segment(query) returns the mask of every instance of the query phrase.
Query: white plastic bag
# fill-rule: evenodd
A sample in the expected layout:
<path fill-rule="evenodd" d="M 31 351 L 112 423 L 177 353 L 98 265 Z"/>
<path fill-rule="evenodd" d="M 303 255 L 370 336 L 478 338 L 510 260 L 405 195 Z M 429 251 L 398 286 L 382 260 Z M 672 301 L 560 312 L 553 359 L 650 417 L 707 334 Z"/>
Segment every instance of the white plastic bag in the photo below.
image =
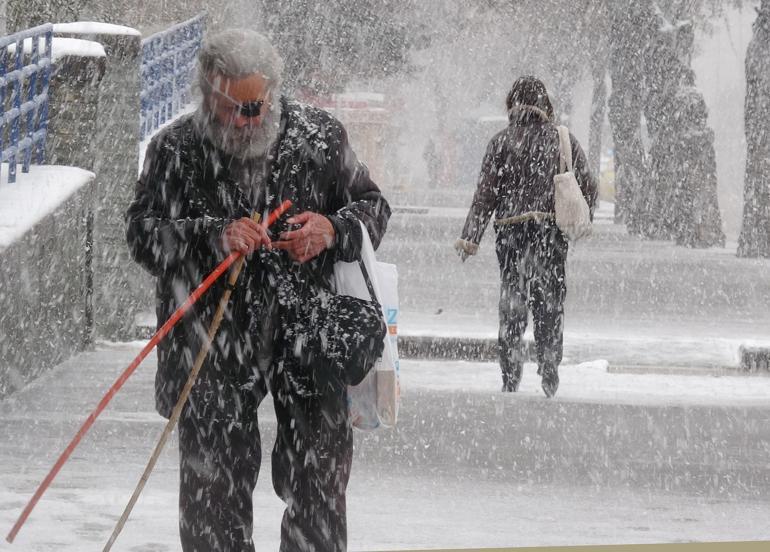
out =
<path fill-rule="evenodd" d="M 568 128 L 558 125 L 560 144 L 560 173 L 554 177 L 555 191 L 555 215 L 556 223 L 560 230 L 565 233 L 570 241 L 574 241 L 591 234 L 592 228 L 589 207 L 581 191 L 573 171 L 572 152 Z"/>
<path fill-rule="evenodd" d="M 398 292 L 398 277 L 396 265 L 377 262 L 367 229 L 361 224 L 363 239 L 361 256 L 378 300 L 381 304 L 388 331 L 384 343 L 383 356 L 376 362 L 374 367 L 359 385 L 348 387 L 348 397 L 353 427 L 369 430 L 382 426 L 392 427 L 396 425 L 400 395 L 398 375 L 399 363 L 397 348 Z M 336 293 L 348 295 L 364 299 L 371 299 L 358 262 L 336 262 L 334 268 L 334 284 Z"/>

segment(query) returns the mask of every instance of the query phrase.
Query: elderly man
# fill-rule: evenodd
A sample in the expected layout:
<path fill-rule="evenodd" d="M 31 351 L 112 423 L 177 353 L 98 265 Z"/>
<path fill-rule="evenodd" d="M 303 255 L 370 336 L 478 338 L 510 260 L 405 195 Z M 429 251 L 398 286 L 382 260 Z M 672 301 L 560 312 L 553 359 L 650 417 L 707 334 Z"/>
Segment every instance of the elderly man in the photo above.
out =
<path fill-rule="evenodd" d="M 352 435 L 345 388 L 307 393 L 293 383 L 296 359 L 283 346 L 280 318 L 269 268 L 296 276 L 298 281 L 328 288 L 334 262 L 358 258 L 362 241 L 361 220 L 376 247 L 385 231 L 390 209 L 363 165 L 356 158 L 341 124 L 326 112 L 281 96 L 282 61 L 265 37 L 251 31 L 230 30 L 210 37 L 200 50 L 198 72 L 203 101 L 195 113 L 180 118 L 152 139 L 127 217 L 127 240 L 134 259 L 157 278 L 157 324 L 162 324 L 210 270 L 230 252 L 239 251 L 249 255 L 221 327 L 179 422 L 180 482 L 180 532 L 184 551 L 252 551 L 252 496 L 261 463 L 261 447 L 256 408 L 270 390 L 277 419 L 277 437 L 272 453 L 273 487 L 286 504 L 281 529 L 281 550 L 346 550 L 345 492 L 352 462 Z M 224 282 L 212 289 L 159 347 L 155 397 L 159 413 L 168 417 L 180 393 L 223 290 Z M 251 212 L 267 213 L 288 198 L 294 206 L 284 226 L 271 234 L 250 219 Z"/>

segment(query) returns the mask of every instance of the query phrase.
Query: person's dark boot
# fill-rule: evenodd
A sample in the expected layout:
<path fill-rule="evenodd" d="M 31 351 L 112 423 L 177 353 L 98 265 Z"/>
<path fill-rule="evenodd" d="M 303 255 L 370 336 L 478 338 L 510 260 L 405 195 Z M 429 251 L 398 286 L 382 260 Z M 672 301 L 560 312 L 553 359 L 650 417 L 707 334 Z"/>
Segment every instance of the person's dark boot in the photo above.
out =
<path fill-rule="evenodd" d="M 559 384 L 558 368 L 555 365 L 547 364 L 542 366 L 540 372 L 542 376 L 542 388 L 547 398 L 552 398 L 555 394 L 558 388 Z"/>
<path fill-rule="evenodd" d="M 519 385 L 519 381 L 513 380 L 507 380 L 503 378 L 502 392 L 517 392 Z"/>
<path fill-rule="evenodd" d="M 521 372 L 522 372 L 520 367 L 516 368 L 510 371 L 503 370 L 502 375 L 502 379 L 503 383 L 502 388 L 502 392 L 514 392 L 518 391 L 519 384 L 521 379 Z"/>

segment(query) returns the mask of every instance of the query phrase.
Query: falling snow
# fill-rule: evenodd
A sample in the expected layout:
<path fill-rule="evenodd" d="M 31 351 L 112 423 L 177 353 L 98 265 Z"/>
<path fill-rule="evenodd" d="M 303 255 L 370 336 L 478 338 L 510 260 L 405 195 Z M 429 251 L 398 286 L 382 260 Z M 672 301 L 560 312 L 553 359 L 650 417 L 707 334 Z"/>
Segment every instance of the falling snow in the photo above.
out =
<path fill-rule="evenodd" d="M 220 278 L 116 393 L 44 495 L 12 545 L 3 541 L 0 550 L 77 551 L 104 546 L 123 511 L 204 344 L 221 297 L 231 294 L 183 413 L 114 546 L 138 552 L 180 551 L 180 532 L 188 547 L 277 549 L 346 550 L 569 545 L 770 539 L 770 131 L 770 0 L 488 0 L 484 2 L 397 0 L 223 0 L 180 3 L 96 2 L 88 5 L 8 0 L 1 11 L 5 35 L 54 22 L 46 159 L 8 184 L 8 163 L 17 129 L 23 150 L 42 99 L 18 109 L 14 78 L 30 79 L 43 65 L 12 73 L 16 58 L 29 64 L 35 38 L 10 43 L 3 73 L 0 192 L 0 527 L 9 531 L 43 478 L 104 394 L 163 324 L 213 269 L 235 251 L 250 250 L 234 286 Z M 355 299 L 335 294 L 334 264 L 345 262 L 358 274 L 365 232 L 380 262 L 391 264 L 371 287 L 399 293 L 372 303 L 363 276 Z M 563 176 L 591 221 L 591 235 L 570 241 L 558 187 Z M 195 16 L 204 10 L 209 60 L 198 73 L 161 78 L 163 71 L 193 62 Z M 346 362 L 371 370 L 367 394 L 348 400 Z M 140 40 L 187 27 L 185 42 L 156 42 L 155 52 Z M 256 212 L 264 219 L 286 199 L 293 204 L 265 230 L 249 219 Z M 567 126 L 572 165 L 567 167 L 556 126 Z M 368 431 L 349 413 L 369 401 Z M 233 28 L 257 30 L 264 38 L 219 34 Z"/>

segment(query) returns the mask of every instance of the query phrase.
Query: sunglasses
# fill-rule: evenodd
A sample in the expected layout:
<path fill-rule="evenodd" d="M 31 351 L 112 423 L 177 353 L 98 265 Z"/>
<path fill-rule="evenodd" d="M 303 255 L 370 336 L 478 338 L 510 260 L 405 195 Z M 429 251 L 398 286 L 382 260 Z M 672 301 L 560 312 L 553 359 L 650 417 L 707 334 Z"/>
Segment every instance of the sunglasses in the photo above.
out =
<path fill-rule="evenodd" d="M 263 106 L 266 100 L 264 99 L 250 101 L 245 103 L 241 103 L 227 94 L 227 93 L 219 89 L 219 82 L 213 83 L 206 77 L 206 82 L 211 89 L 215 92 L 215 94 L 224 98 L 231 104 L 232 113 L 236 113 L 247 118 L 252 118 L 259 117 Z"/>
<path fill-rule="evenodd" d="M 248 118 L 252 118 L 260 116 L 262 108 L 264 104 L 264 100 L 259 100 L 237 105 L 234 110 L 241 115 Z"/>
<path fill-rule="evenodd" d="M 220 92 L 217 94 L 227 100 L 227 104 L 221 106 L 234 115 L 240 115 L 247 118 L 255 118 L 260 116 L 263 107 L 266 101 L 265 99 L 255 100 L 244 103 L 240 103 L 236 100 Z"/>

